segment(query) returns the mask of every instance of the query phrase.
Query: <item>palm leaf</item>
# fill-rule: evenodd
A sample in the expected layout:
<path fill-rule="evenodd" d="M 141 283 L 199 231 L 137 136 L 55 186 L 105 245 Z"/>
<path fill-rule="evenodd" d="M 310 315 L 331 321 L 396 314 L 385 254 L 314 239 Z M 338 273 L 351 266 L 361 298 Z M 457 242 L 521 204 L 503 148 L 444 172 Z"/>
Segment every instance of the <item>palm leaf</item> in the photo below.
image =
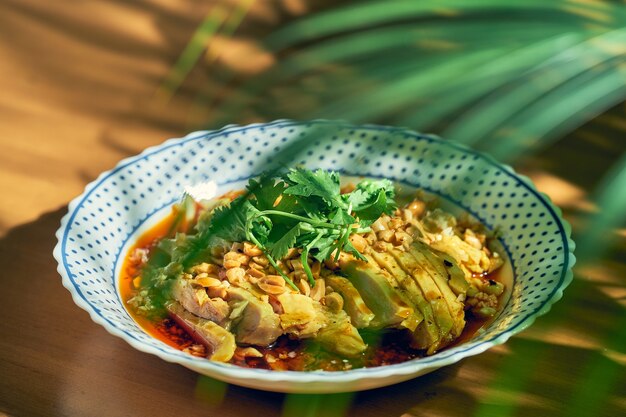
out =
<path fill-rule="evenodd" d="M 618 227 L 623 226 L 626 219 L 626 153 L 611 169 L 605 177 L 595 193 L 595 202 L 602 210 L 591 217 L 589 222 L 586 226 L 583 233 L 580 234 L 580 242 L 578 250 L 579 256 L 588 261 L 593 259 L 602 253 L 603 249 L 609 246 L 614 237 L 611 231 Z"/>
<path fill-rule="evenodd" d="M 465 107 L 498 88 L 504 85 L 511 80 L 522 76 L 535 61 L 547 59 L 552 55 L 554 50 L 560 48 L 567 48 L 577 41 L 581 36 L 577 34 L 564 34 L 536 42 L 505 54 L 467 73 L 463 79 L 450 80 L 447 86 L 439 95 L 437 100 L 425 107 L 409 113 L 396 121 L 399 125 L 414 126 L 432 126 L 440 122 L 447 116 Z M 467 136 L 463 139 L 467 141 Z"/>
<path fill-rule="evenodd" d="M 548 2 L 541 0 L 509 0 L 505 2 L 490 0 L 442 0 L 435 2 L 418 2 L 410 0 L 382 1 L 375 1 L 363 2 L 317 14 L 282 28 L 268 38 L 267 43 L 274 50 L 283 49 L 305 41 L 309 41 L 333 35 L 338 33 L 373 27 L 396 22 L 435 16 L 463 16 L 478 12 L 490 12 L 499 11 L 507 13 L 511 17 L 510 12 L 533 12 L 535 18 L 547 12 L 558 12 L 570 3 L 565 1 Z M 608 18 L 611 10 L 601 3 L 576 3 L 577 10 L 584 12 L 590 12 L 596 19 Z M 571 19 L 580 20 L 580 15 L 569 13 L 557 15 L 559 19 Z M 598 17 L 598 12 L 603 14 Z"/>
<path fill-rule="evenodd" d="M 206 47 L 208 40 L 216 33 L 227 18 L 227 12 L 222 6 L 216 5 L 206 16 L 205 18 L 195 31 L 190 40 L 158 90 L 156 95 L 163 101 L 168 101 L 180 86 L 191 70 L 196 64 Z"/>
<path fill-rule="evenodd" d="M 369 0 L 332 8 L 310 15 L 279 28 L 263 41 L 264 47 L 275 55 L 276 63 L 265 72 L 248 79 L 232 71 L 222 79 L 223 87 L 211 91 L 202 101 L 211 126 L 241 121 L 249 113 L 258 119 L 326 117 L 361 122 L 394 122 L 420 130 L 436 125 L 443 136 L 464 141 L 508 161 L 565 137 L 568 132 L 626 97 L 625 50 L 626 5 L 618 2 L 575 0 L 441 0 L 428 2 L 411 0 Z M 595 202 L 601 210 L 589 218 L 588 226 L 581 229 L 578 254 L 587 260 L 597 256 L 608 243 L 615 228 L 623 224 L 626 205 L 626 157 L 622 157 L 596 192 Z M 588 380 L 581 388 L 569 410 L 580 415 L 597 409 L 604 400 L 616 375 L 606 362 L 590 368 Z M 510 362 L 493 381 L 492 397 L 476 409 L 477 415 L 515 414 L 517 406 L 514 402 L 495 404 L 500 386 L 515 391 L 522 390 L 530 380 L 530 373 Z M 196 45 L 182 54 L 169 86 L 173 92 L 198 58 L 198 41 Z M 277 158 L 285 163 L 300 160 L 308 145 L 325 134 L 318 132 L 312 137 L 304 138 Z M 200 33 L 210 36 L 221 29 L 223 35 L 234 34 L 239 23 L 235 21 Z M 293 397 L 288 397 L 285 411 L 303 412 Z M 543 353 L 538 351 L 530 354 L 531 362 Z M 205 65 L 219 65 L 215 59 L 209 59 Z"/>
<path fill-rule="evenodd" d="M 610 108 L 623 100 L 626 94 L 626 74 L 619 71 L 612 64 L 603 69 L 592 69 L 553 90 L 514 118 L 509 125 L 514 127 L 509 130 L 505 128 L 506 136 L 503 140 L 495 141 L 490 144 L 489 151 L 494 157 L 507 161 L 514 160 L 522 156 L 522 152 L 527 152 L 539 145 L 545 146 L 551 142 L 554 138 L 571 131 L 593 117 Z"/>
<path fill-rule="evenodd" d="M 474 144 L 489 136 L 490 132 L 494 130 L 508 119 L 517 114 L 523 113 L 525 109 L 532 112 L 535 106 L 529 106 L 538 99 L 553 91 L 562 84 L 577 77 L 608 60 L 613 59 L 614 55 L 593 45 L 599 42 L 605 42 L 609 44 L 617 44 L 626 41 L 625 32 L 621 30 L 616 30 L 587 40 L 562 50 L 553 57 L 545 61 L 540 61 L 536 68 L 529 72 L 526 76 L 512 82 L 514 86 L 506 93 L 495 91 L 481 103 L 476 105 L 460 119 L 450 126 L 444 134 L 450 137 L 459 139 L 468 144 Z M 553 111 L 572 112 L 576 107 L 562 106 L 558 109 L 554 108 Z M 553 113 L 543 106 L 544 117 L 550 117 Z M 519 122 L 512 121 L 512 126 L 521 126 Z M 571 101 L 561 96 L 562 102 Z M 555 117 L 554 123 L 561 123 Z M 554 96 L 557 101 L 559 92 Z M 516 129 L 510 125 L 508 129 Z"/>
<path fill-rule="evenodd" d="M 482 21 L 461 21 L 459 22 L 445 22 L 417 27 L 413 24 L 404 24 L 388 28 L 381 28 L 361 33 L 347 35 L 338 39 L 333 39 L 319 43 L 289 56 L 267 72 L 258 76 L 243 84 L 219 106 L 225 114 L 237 114 L 249 105 L 250 97 L 255 97 L 278 85 L 284 84 L 300 76 L 316 71 L 322 71 L 329 65 L 342 63 L 349 66 L 355 74 L 348 85 L 344 80 L 334 83 L 330 78 L 327 82 L 327 90 L 332 91 L 332 101 L 345 96 L 347 89 L 353 89 L 362 84 L 367 84 L 374 79 L 384 82 L 395 79 L 398 74 L 405 70 L 416 72 L 432 71 L 435 67 L 453 59 L 463 59 L 461 53 L 450 54 L 446 49 L 451 48 L 455 51 L 469 53 L 486 49 L 489 44 L 498 44 L 500 38 L 514 38 L 517 42 L 509 46 L 511 49 L 561 34 L 567 28 L 561 22 L 555 21 L 530 31 L 528 22 L 497 22 L 489 27 L 493 38 L 486 38 L 480 29 L 485 25 Z M 424 97 L 425 93 L 421 92 L 414 97 Z M 317 112 L 325 115 L 333 113 L 326 111 Z M 338 114 L 344 118 L 352 118 L 348 115 Z M 381 86 L 383 91 L 387 86 Z"/>
<path fill-rule="evenodd" d="M 237 29 L 245 17 L 255 0 L 243 0 L 230 11 L 220 4 L 216 4 L 207 15 L 195 31 L 190 40 L 158 90 L 156 95 L 163 101 L 168 101 L 180 86 L 210 44 L 211 38 L 219 32 L 224 36 L 231 36 Z M 209 56 L 207 60 L 210 63 L 215 61 L 219 55 L 209 49 Z"/>
<path fill-rule="evenodd" d="M 406 76 L 392 81 L 388 80 L 385 87 L 372 91 L 366 91 L 360 94 L 340 99 L 321 109 L 313 117 L 331 117 L 338 114 L 349 120 L 360 122 L 385 115 L 397 109 L 409 105 L 418 98 L 418 94 L 413 95 L 409 92 L 418 92 L 427 95 L 441 88 L 447 80 L 460 72 L 468 70 L 507 51 L 491 50 L 483 50 L 446 60 L 438 65 L 431 71 L 411 72 Z"/>

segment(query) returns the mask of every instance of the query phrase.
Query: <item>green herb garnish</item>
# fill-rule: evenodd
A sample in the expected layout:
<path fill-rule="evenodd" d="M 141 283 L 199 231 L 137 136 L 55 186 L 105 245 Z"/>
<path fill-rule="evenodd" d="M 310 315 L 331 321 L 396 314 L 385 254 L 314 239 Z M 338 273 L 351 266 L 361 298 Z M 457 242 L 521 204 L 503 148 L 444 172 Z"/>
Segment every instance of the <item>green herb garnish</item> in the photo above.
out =
<path fill-rule="evenodd" d="M 390 214 L 396 209 L 393 185 L 389 180 L 362 180 L 351 193 L 340 194 L 339 173 L 321 170 L 313 171 L 298 168 L 290 170 L 277 178 L 262 176 L 259 181 L 251 180 L 247 186 L 248 194 L 237 198 L 228 205 L 217 208 L 210 219 L 209 227 L 195 239 L 197 244 L 210 247 L 220 241 L 240 241 L 247 240 L 258 246 L 266 255 L 270 263 L 292 288 L 298 290 L 296 286 L 278 266 L 276 260 L 284 257 L 291 248 L 301 249 L 302 264 L 311 286 L 316 285 L 307 261 L 309 253 L 320 262 L 330 258 L 333 252 L 338 257 L 340 251 L 346 251 L 361 259 L 366 259 L 350 243 L 349 238 L 352 233 L 369 233 L 371 224 L 383 213 Z"/>

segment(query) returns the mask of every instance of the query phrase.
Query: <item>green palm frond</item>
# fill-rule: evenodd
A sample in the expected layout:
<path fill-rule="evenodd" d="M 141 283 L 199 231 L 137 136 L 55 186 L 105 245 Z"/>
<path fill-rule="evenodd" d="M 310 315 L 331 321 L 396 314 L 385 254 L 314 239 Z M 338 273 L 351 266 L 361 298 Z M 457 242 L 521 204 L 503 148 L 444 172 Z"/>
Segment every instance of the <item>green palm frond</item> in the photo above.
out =
<path fill-rule="evenodd" d="M 223 7 L 217 5 L 207 14 L 205 18 L 197 28 L 185 48 L 180 55 L 177 61 L 170 70 L 167 76 L 157 91 L 156 96 L 163 101 L 168 101 L 176 91 L 195 65 L 206 47 L 207 42 L 219 29 L 225 20 L 227 16 L 226 12 Z"/>
<path fill-rule="evenodd" d="M 612 166 L 609 172 L 595 192 L 594 200 L 597 206 L 601 208 L 601 212 L 591 217 L 583 232 L 580 235 L 578 253 L 587 261 L 592 259 L 601 254 L 603 249 L 609 247 L 612 242 L 616 237 L 612 232 L 617 226 L 626 227 L 626 152 L 620 160 Z"/>
<path fill-rule="evenodd" d="M 589 20 L 606 22 L 620 17 L 610 5 L 600 2 L 555 1 L 533 0 L 509 0 L 505 2 L 494 0 L 447 0 L 431 1 L 391 0 L 360 2 L 342 8 L 332 9 L 326 12 L 317 14 L 282 28 L 269 37 L 268 44 L 273 50 L 283 49 L 305 41 L 310 41 L 344 32 L 370 28 L 386 24 L 392 24 L 402 21 L 438 17 L 443 17 L 459 20 L 467 16 L 471 17 L 482 12 L 492 14 L 501 13 L 510 20 L 520 16 L 532 21 L 536 19 L 565 20 L 581 23 Z"/>
<path fill-rule="evenodd" d="M 181 54 L 157 92 L 157 97 L 163 101 L 168 101 L 180 86 L 189 73 L 196 64 L 206 49 L 212 37 L 219 32 L 224 36 L 231 36 L 237 29 L 246 15 L 255 0 L 243 0 L 237 6 L 230 10 L 220 4 L 216 4 L 205 17 L 204 19 L 194 32 L 191 39 Z"/>
<path fill-rule="evenodd" d="M 626 55 L 618 55 L 614 53 L 626 44 L 626 30 L 620 29 L 589 38 L 569 47 L 561 49 L 557 54 L 544 61 L 539 61 L 536 67 L 519 79 L 508 81 L 512 86 L 504 93 L 495 90 L 486 100 L 476 105 L 448 128 L 445 134 L 471 144 L 475 144 L 493 134 L 495 130 L 504 125 L 511 118 L 506 138 L 490 148 L 496 157 L 504 157 L 528 147 L 528 139 L 535 138 L 535 142 L 543 138 L 553 129 L 560 129 L 562 134 L 572 127 L 565 123 L 583 112 L 587 113 L 587 120 L 620 101 L 626 96 L 626 73 L 623 66 L 626 61 Z"/>
<path fill-rule="evenodd" d="M 526 45 L 502 55 L 489 62 L 479 66 L 466 74 L 463 80 L 451 80 L 441 94 L 449 96 L 455 96 L 455 100 L 440 100 L 426 107 L 410 113 L 399 120 L 399 124 L 410 126 L 422 126 L 440 123 L 447 116 L 456 112 L 490 93 L 499 87 L 503 86 L 513 78 L 520 78 L 528 71 L 529 63 L 550 58 L 555 50 L 569 47 L 582 38 L 580 34 L 561 34 Z M 463 139 L 466 143 L 470 142 L 469 136 L 463 134 Z M 453 131 L 448 134 L 455 135 Z"/>

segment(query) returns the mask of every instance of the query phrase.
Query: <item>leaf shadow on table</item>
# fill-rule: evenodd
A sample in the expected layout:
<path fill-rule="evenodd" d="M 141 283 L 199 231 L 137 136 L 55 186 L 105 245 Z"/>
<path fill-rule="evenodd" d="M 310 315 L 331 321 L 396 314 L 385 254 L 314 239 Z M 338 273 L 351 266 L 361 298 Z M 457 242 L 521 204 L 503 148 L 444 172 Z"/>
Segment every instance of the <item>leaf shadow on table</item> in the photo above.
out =
<path fill-rule="evenodd" d="M 401 416 L 421 401 L 437 394 L 437 387 L 444 382 L 454 378 L 458 371 L 460 365 L 454 365 L 443 369 L 437 370 L 421 377 L 391 386 L 372 390 L 354 393 L 318 394 L 290 394 L 270 393 L 229 385 L 222 402 L 214 410 L 226 413 L 232 412 L 232 405 L 242 397 L 251 397 L 262 404 L 260 409 L 268 410 L 271 415 L 281 415 L 285 417 L 341 417 L 349 415 L 362 416 L 376 415 L 385 416 Z M 247 415 L 244 412 L 232 415 Z M 210 378 L 200 377 L 200 381 Z M 459 401 L 464 394 L 460 392 Z"/>
<path fill-rule="evenodd" d="M 0 378 L 0 410 L 19 415 L 58 415 L 58 409 L 55 404 L 55 397 L 61 382 L 62 364 L 73 356 L 76 346 L 72 339 L 84 336 L 83 329 L 88 328 L 88 319 L 84 316 L 77 316 L 75 324 L 67 320 L 73 316 L 74 308 L 68 295 L 59 284 L 52 257 L 55 231 L 65 208 L 42 216 L 34 222 L 14 228 L 0 241 L 0 262 L 2 266 L 2 278 L 3 290 L 0 294 L 0 315 L 6 319 L 0 327 L 0 358 L 0 375 L 10 375 L 10 378 Z M 30 401 L 23 400 L 30 397 Z"/>

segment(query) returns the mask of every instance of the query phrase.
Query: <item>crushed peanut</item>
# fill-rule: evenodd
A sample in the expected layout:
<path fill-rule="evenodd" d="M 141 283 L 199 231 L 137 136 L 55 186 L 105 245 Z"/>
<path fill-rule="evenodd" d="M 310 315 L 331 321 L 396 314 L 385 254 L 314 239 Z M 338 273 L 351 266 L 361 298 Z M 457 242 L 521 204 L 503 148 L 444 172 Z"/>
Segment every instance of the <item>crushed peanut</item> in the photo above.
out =
<path fill-rule="evenodd" d="M 245 271 L 243 268 L 239 267 L 233 267 L 235 268 L 227 269 L 226 274 L 226 276 L 231 285 L 239 285 L 244 282 L 245 278 Z"/>
<path fill-rule="evenodd" d="M 281 276 L 277 275 L 268 275 L 258 280 L 257 284 L 259 288 L 268 294 L 276 295 L 284 293 L 287 290 L 285 280 Z"/>
<path fill-rule="evenodd" d="M 244 242 L 243 245 L 243 253 L 248 256 L 250 257 L 254 257 L 263 255 L 263 253 L 261 249 L 260 249 L 255 245 L 249 242 Z"/>

